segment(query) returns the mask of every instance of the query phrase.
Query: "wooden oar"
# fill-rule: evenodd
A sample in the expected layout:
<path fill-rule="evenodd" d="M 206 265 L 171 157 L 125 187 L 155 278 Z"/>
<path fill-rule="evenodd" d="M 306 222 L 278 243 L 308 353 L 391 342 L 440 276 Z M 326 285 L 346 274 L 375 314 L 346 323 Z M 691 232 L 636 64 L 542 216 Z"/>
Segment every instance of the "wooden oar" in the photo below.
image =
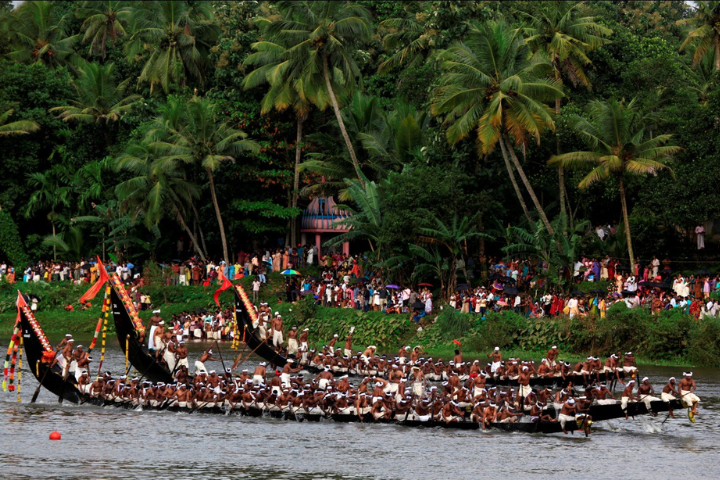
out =
<path fill-rule="evenodd" d="M 246 358 L 236 366 L 233 366 L 232 370 L 234 370 L 238 368 L 247 361 L 258 348 L 264 344 L 266 344 L 266 342 L 262 342 L 251 352 L 250 352 Z"/>
<path fill-rule="evenodd" d="M 46 376 L 50 368 L 48 368 L 44 373 L 41 380 L 40 380 L 39 384 L 34 393 L 31 399 L 31 403 L 35 403 L 37 399 L 43 383 Z M 36 361 L 36 366 L 40 363 L 40 359 Z"/>

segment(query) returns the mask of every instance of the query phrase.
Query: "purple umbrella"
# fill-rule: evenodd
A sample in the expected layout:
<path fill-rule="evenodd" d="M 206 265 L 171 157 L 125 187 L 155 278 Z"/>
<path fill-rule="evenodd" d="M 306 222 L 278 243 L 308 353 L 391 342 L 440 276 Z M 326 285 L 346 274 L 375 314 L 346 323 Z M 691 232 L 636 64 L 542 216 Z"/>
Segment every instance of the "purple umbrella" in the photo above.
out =
<path fill-rule="evenodd" d="M 400 289 L 400 287 L 396 285 L 390 284 L 392 285 L 386 285 L 386 288 L 393 289 Z"/>

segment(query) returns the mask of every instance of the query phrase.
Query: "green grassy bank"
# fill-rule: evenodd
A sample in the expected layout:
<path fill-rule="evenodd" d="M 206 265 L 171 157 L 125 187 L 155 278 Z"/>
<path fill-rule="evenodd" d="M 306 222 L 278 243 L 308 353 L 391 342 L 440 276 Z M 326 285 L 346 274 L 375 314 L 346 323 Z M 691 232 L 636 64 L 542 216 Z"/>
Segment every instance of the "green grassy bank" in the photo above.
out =
<path fill-rule="evenodd" d="M 575 318 L 529 319 L 509 312 L 488 314 L 484 320 L 475 315 L 460 314 L 446 309 L 424 319 L 423 329 L 419 331 L 408 315 L 390 315 L 379 312 L 360 312 L 356 310 L 328 308 L 314 305 L 309 297 L 295 304 L 278 303 L 278 292 L 283 290 L 284 278 L 273 273 L 269 279 L 270 285 L 261 292 L 261 300 L 267 301 L 283 314 L 286 325 L 311 329 L 311 342 L 321 346 L 337 333 L 342 339 L 355 326 L 354 344 L 357 349 L 373 343 L 386 353 L 395 353 L 401 345 L 422 345 L 431 357 L 447 359 L 452 356 L 454 348 L 453 339 L 461 341 L 465 358 L 486 360 L 486 353 L 499 345 L 506 357 L 517 356 L 539 360 L 551 345 L 559 345 L 564 360 L 577 361 L 591 354 L 604 357 L 614 352 L 633 351 L 642 363 L 664 365 L 720 366 L 720 319 L 710 319 L 697 321 L 678 311 L 663 312 L 655 317 L 642 310 L 631 310 L 620 304 L 613 306 L 604 319 L 594 316 Z M 102 301 L 100 293 L 89 310 L 68 312 L 62 308 L 68 303 L 75 303 L 88 287 L 63 284 L 21 284 L 9 285 L 4 283 L 0 285 L 0 336 L 9 336 L 16 315 L 14 305 L 18 287 L 25 293 L 34 293 L 42 297 L 37 317 L 52 340 L 67 332 L 80 337 L 92 335 L 98 318 Z M 212 295 L 216 287 L 199 287 L 161 286 L 157 282 L 143 289 L 153 300 L 153 308 L 160 308 L 165 319 L 176 313 L 214 306 Z M 221 302 L 228 307 L 232 305 L 232 292 L 222 293 Z M 141 311 L 141 316 L 146 322 L 153 313 Z M 249 290 L 250 279 L 239 280 Z M 108 325 L 112 333 L 113 325 L 111 320 Z"/>

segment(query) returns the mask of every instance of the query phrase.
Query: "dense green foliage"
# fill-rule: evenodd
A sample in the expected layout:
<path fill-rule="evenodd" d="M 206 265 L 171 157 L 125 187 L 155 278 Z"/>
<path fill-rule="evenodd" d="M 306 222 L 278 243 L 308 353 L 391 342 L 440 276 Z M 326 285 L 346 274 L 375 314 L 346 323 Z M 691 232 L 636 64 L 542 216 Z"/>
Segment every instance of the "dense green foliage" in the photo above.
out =
<path fill-rule="evenodd" d="M 300 209 L 317 193 L 334 194 L 357 215 L 351 237 L 353 251 L 372 251 L 371 259 L 393 279 L 434 280 L 451 289 L 456 282 L 453 263 L 483 254 L 502 255 L 501 246 L 525 245 L 513 253 L 542 256 L 558 268 L 583 255 L 677 256 L 689 250 L 694 224 L 720 218 L 720 201 L 712 194 L 720 178 L 720 88 L 718 84 L 718 1 L 518 2 L 437 0 L 408 2 L 364 1 L 348 2 L 26 1 L 14 10 L 0 8 L 0 199 L 5 225 L 16 225 L 28 257 L 73 259 L 109 251 L 138 263 L 148 258 L 167 260 L 177 257 L 176 241 L 182 236 L 186 250 L 207 258 L 232 258 L 237 251 L 298 242 Z M 634 98 L 630 145 L 667 165 L 663 170 L 641 158 L 625 172 L 595 176 L 596 183 L 581 182 L 591 172 L 581 152 L 619 151 L 616 144 L 598 148 L 587 133 L 604 121 L 598 105 L 629 105 Z M 465 219 L 473 225 L 459 244 L 445 246 L 426 229 L 442 232 Z M 627 202 L 627 224 L 612 242 L 597 242 L 590 228 L 601 223 L 618 225 Z M 0 250 L 18 265 L 25 260 L 11 238 Z M 576 161 L 577 170 L 559 169 L 547 161 L 555 155 Z M 638 163 L 645 163 L 647 176 L 636 176 Z M 674 147 L 659 154 L 655 144 Z M 718 251 L 711 241 L 704 255 Z"/>

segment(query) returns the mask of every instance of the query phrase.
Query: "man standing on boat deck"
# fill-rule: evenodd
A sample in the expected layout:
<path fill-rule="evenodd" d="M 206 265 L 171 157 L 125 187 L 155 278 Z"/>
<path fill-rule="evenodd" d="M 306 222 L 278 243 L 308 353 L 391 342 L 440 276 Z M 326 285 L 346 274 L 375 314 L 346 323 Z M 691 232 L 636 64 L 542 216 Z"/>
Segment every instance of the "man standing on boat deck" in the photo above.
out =
<path fill-rule="evenodd" d="M 625 415 L 626 419 L 628 418 L 627 407 L 629 402 L 636 402 L 637 398 L 633 396 L 633 392 L 635 380 L 630 380 L 627 385 L 623 392 L 621 400 L 621 406 L 622 410 L 626 412 Z"/>
<path fill-rule="evenodd" d="M 295 363 L 293 359 L 288 358 L 286 363 L 282 370 L 281 377 L 281 381 L 284 387 L 291 388 L 291 382 L 290 373 L 296 373 L 302 370 L 303 366 L 298 366 L 295 368 L 291 367 Z"/>
<path fill-rule="evenodd" d="M 681 400 L 686 407 L 691 407 L 691 411 L 694 415 L 698 415 L 697 406 L 700 400 L 694 393 L 696 389 L 696 385 L 692 377 L 694 373 L 690 372 L 684 372 L 683 375 L 684 376 L 679 385 Z"/>
<path fill-rule="evenodd" d="M 546 357 L 548 365 L 552 370 L 555 367 L 557 358 L 559 354 L 558 347 L 556 346 L 552 346 L 550 350 L 547 352 Z"/>
<path fill-rule="evenodd" d="M 283 332 L 284 334 L 282 318 L 279 312 L 275 312 L 275 316 L 272 321 L 271 325 L 273 332 L 273 345 L 278 352 L 282 346 L 283 342 Z"/>
<path fill-rule="evenodd" d="M 175 355 L 177 359 L 176 366 L 179 370 L 182 365 L 187 369 L 189 369 L 188 358 L 187 360 L 188 355 L 188 351 L 185 345 L 185 341 L 180 341 L 175 349 Z"/>
<path fill-rule="evenodd" d="M 564 433 L 567 434 L 568 432 L 565 427 L 567 422 L 575 422 L 576 407 L 574 398 L 570 398 L 564 402 L 562 407 L 558 416 L 558 420 Z"/>
<path fill-rule="evenodd" d="M 635 357 L 631 352 L 626 352 L 623 361 L 623 369 L 625 373 L 629 373 L 634 375 L 638 370 Z"/>
<path fill-rule="evenodd" d="M 350 358 L 353 356 L 352 347 L 352 340 L 353 332 L 351 329 L 351 331 L 347 337 L 344 344 L 344 356 Z"/>
<path fill-rule="evenodd" d="M 266 362 L 261 362 L 255 369 L 253 375 L 253 385 L 258 386 L 261 384 L 265 383 L 266 371 Z"/>
<path fill-rule="evenodd" d="M 67 341 L 61 353 L 61 356 L 63 360 L 63 364 L 61 365 L 63 368 L 63 377 L 66 378 L 71 370 L 73 358 L 74 344 L 74 339 L 70 338 Z"/>
<path fill-rule="evenodd" d="M 669 382 L 665 385 L 661 394 L 661 401 L 668 403 L 676 399 L 675 395 L 680 396 L 679 390 L 678 390 L 675 377 L 670 377 Z M 669 408 L 669 415 L 674 418 L 674 414 L 672 408 Z"/>
<path fill-rule="evenodd" d="M 207 372 L 204 362 L 209 361 L 220 361 L 220 359 L 214 358 L 212 356 L 212 349 L 209 349 L 203 353 L 199 359 L 195 362 L 196 374 L 202 372 Z"/>
<path fill-rule="evenodd" d="M 494 351 L 486 356 L 492 360 L 491 373 L 495 373 L 497 369 L 501 366 L 502 362 L 502 355 L 499 347 L 495 347 Z"/>
<path fill-rule="evenodd" d="M 299 337 L 300 347 L 303 347 L 304 351 L 308 351 L 308 345 L 309 329 L 305 328 Z"/>
<path fill-rule="evenodd" d="M 162 319 L 160 316 L 161 310 L 153 310 L 153 316 L 150 318 L 151 326 L 148 338 L 148 349 L 154 351 L 155 349 L 155 331 L 162 323 Z"/>
<path fill-rule="evenodd" d="M 289 331 L 288 336 L 288 347 L 287 352 L 288 356 L 297 354 L 298 348 L 298 343 L 297 339 L 298 335 L 297 327 L 293 326 L 291 330 Z"/>

